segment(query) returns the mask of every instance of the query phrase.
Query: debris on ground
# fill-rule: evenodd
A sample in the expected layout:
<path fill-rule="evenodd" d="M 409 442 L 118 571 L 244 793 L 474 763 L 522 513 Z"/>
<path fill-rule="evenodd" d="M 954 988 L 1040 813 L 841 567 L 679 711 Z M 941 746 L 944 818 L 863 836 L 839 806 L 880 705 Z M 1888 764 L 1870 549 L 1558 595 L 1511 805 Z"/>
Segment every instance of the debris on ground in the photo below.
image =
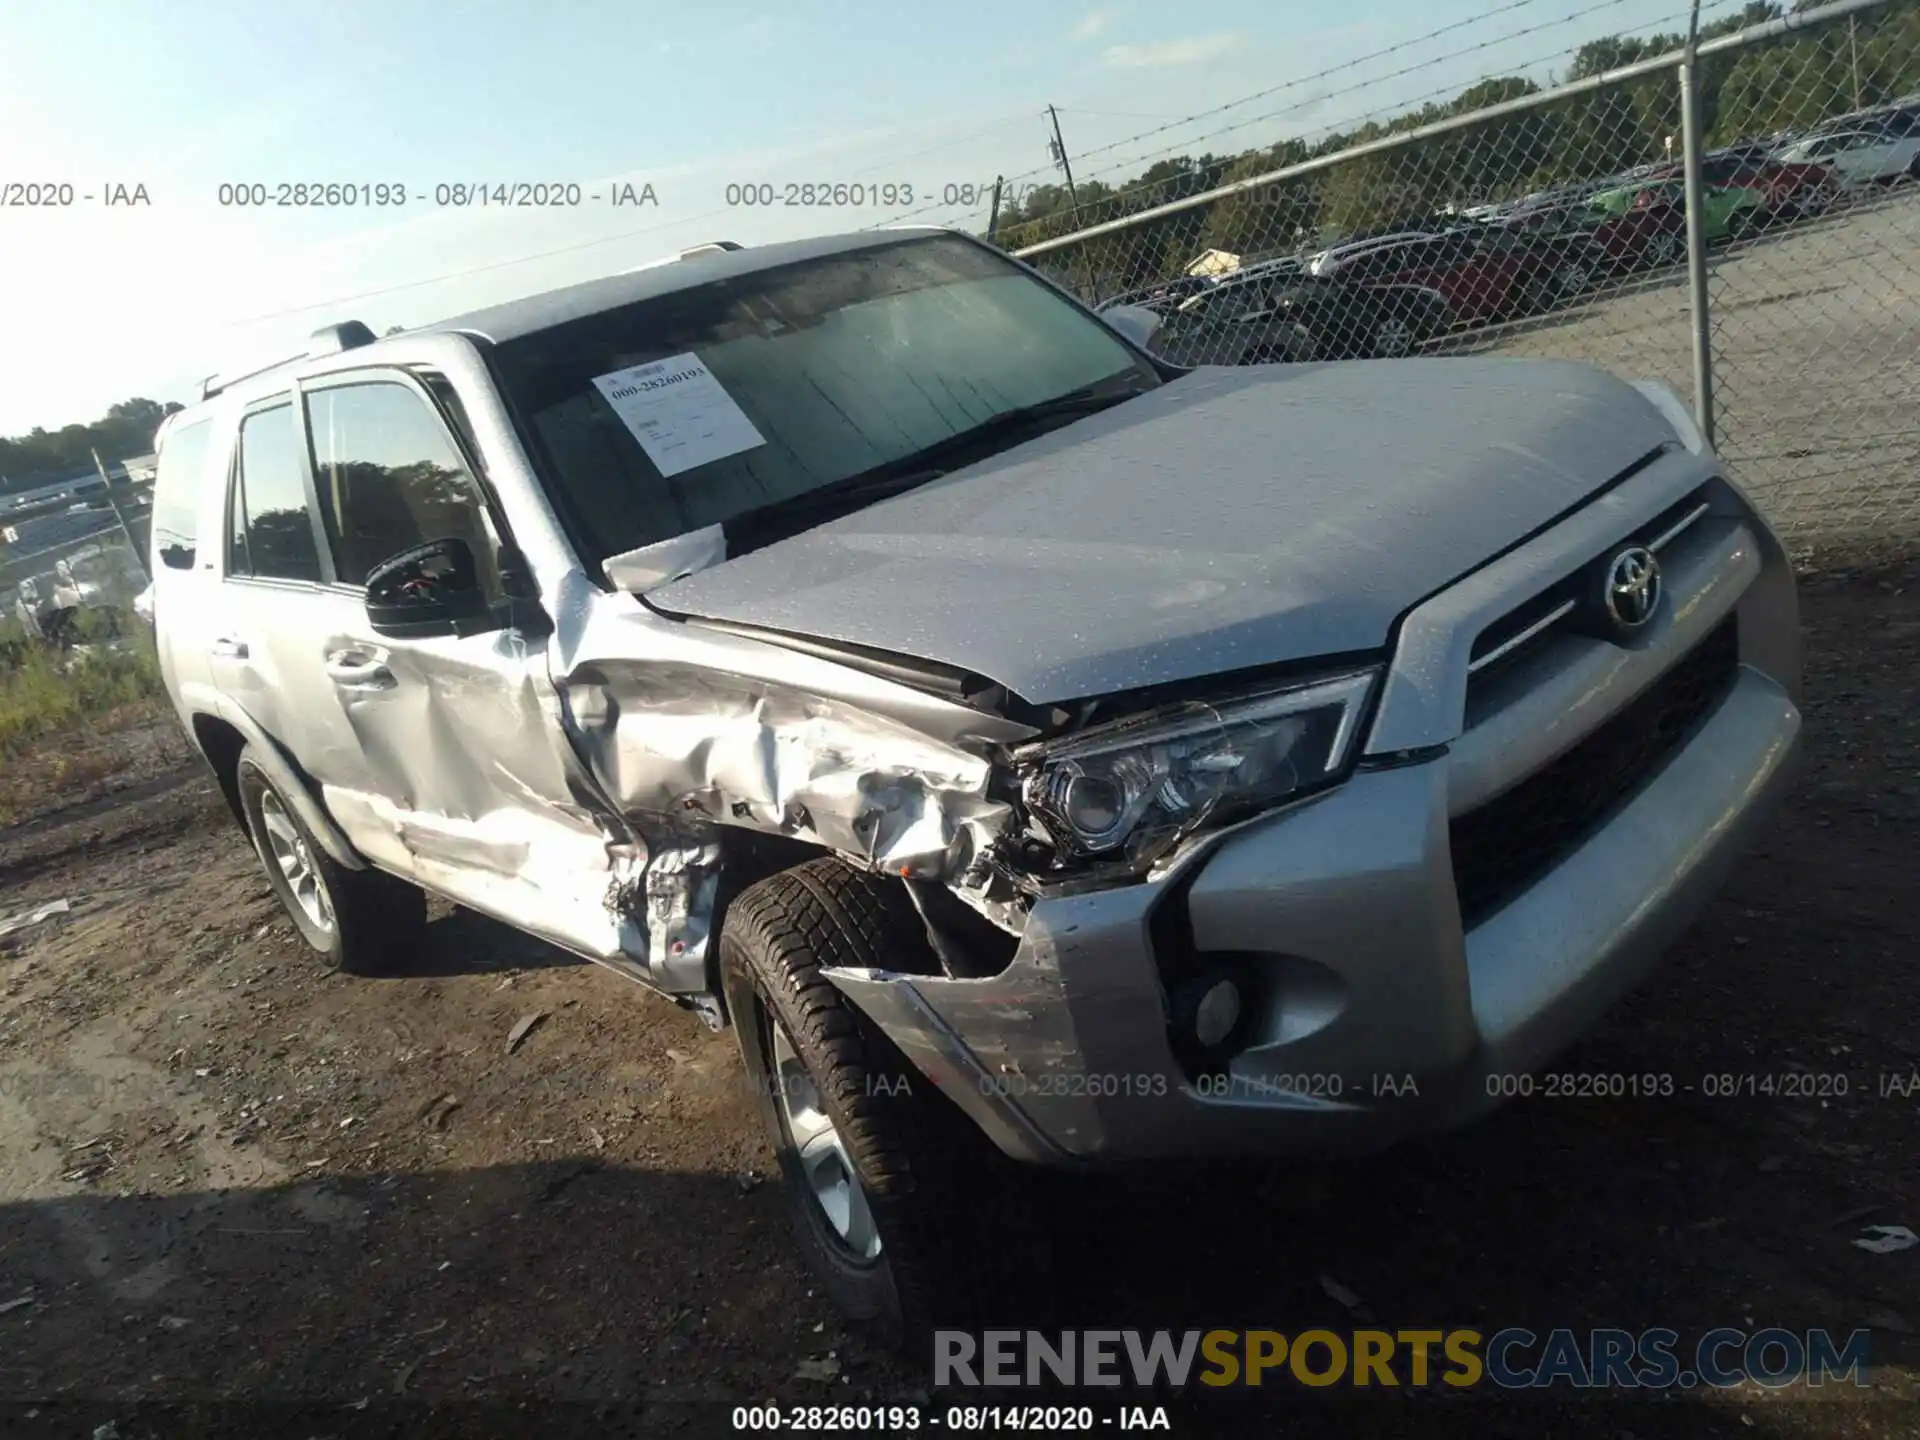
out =
<path fill-rule="evenodd" d="M 532 1031 L 547 1018 L 547 1012 L 535 1011 L 524 1016 L 514 1024 L 508 1035 L 507 1053 L 512 1056 Z"/>
<path fill-rule="evenodd" d="M 1877 1254 L 1885 1255 L 1899 1252 L 1920 1244 L 1920 1236 L 1908 1227 L 1893 1225 L 1875 1225 L 1867 1228 L 1867 1237 L 1857 1238 L 1852 1242 L 1855 1247 Z"/>
<path fill-rule="evenodd" d="M 1357 1294 L 1329 1276 L 1321 1275 L 1318 1280 L 1323 1293 L 1349 1311 L 1359 1320 L 1370 1321 L 1375 1317 Z"/>
<path fill-rule="evenodd" d="M 16 1310 L 32 1305 L 37 1301 L 34 1293 L 29 1292 L 12 1300 L 0 1303 L 0 1315 L 4 1315 Z"/>
<path fill-rule="evenodd" d="M 69 913 L 72 907 L 70 899 L 62 898 L 44 904 L 16 916 L 0 917 L 0 940 L 42 924 L 49 920 Z"/>
<path fill-rule="evenodd" d="M 794 1379 L 824 1382 L 830 1382 L 840 1375 L 841 1366 L 834 1354 L 830 1352 L 826 1357 L 801 1361 L 796 1368 L 794 1374 Z"/>

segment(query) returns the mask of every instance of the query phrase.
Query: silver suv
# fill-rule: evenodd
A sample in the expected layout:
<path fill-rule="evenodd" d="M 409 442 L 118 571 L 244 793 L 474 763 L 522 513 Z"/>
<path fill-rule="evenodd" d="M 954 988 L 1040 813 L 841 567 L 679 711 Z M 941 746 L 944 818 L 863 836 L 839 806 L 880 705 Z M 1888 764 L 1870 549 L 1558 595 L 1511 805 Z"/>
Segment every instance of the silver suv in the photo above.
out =
<path fill-rule="evenodd" d="M 1668 391 L 1569 363 L 1470 358 L 1180 369 L 1139 348 L 1136 314 L 1096 315 L 1042 276 L 963 234 L 912 229 L 695 254 L 380 340 L 356 323 L 318 332 L 311 354 L 208 389 L 162 433 L 154 523 L 155 623 L 168 689 L 302 936 L 329 963 L 368 972 L 418 942 L 427 890 L 620 971 L 721 1027 L 731 1024 L 793 1194 L 800 1240 L 844 1306 L 904 1339 L 994 1313 L 1020 1321 L 1042 1253 L 1013 1179 L 1040 1167 L 1374 1146 L 1472 1118 L 1595 1023 L 1703 905 L 1792 773 L 1801 730 L 1796 589 L 1783 549 Z"/>

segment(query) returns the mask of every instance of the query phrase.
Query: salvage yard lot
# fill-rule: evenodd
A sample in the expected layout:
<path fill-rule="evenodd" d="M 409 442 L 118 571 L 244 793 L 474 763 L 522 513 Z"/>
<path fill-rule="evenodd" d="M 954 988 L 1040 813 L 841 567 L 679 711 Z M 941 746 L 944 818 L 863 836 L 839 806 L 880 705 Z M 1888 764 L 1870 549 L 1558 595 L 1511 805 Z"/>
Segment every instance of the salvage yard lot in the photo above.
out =
<path fill-rule="evenodd" d="M 1710 254 L 1709 288 L 1719 448 L 1789 540 L 1898 547 L 1907 555 L 1920 529 L 1920 425 L 1914 405 L 1920 390 L 1920 272 L 1910 258 L 1920 251 L 1920 186 L 1906 185 L 1833 216 L 1783 229 Z M 1589 361 L 1631 378 L 1658 379 L 1685 396 L 1693 395 L 1687 278 L 1684 268 L 1615 285 L 1563 314 L 1451 341 L 1448 349 Z"/>
<path fill-rule="evenodd" d="M 90 1399 L 133 1440 L 140 1400 L 296 1401 L 326 1420 L 250 1433 L 345 1433 L 344 1404 L 503 1400 L 552 1418 L 564 1402 L 898 1399 L 924 1392 L 927 1375 L 850 1335 L 795 1257 L 771 1165 L 735 1079 L 733 1042 L 621 979 L 466 914 L 441 915 L 410 974 L 365 981 L 317 973 L 208 782 L 197 779 L 108 810 L 0 833 L 0 887 L 8 914 L 67 898 L 72 912 L 0 941 L 0 1303 L 32 1297 L 0 1315 L 0 1399 Z M 1920 1249 L 1875 1256 L 1851 1244 L 1867 1224 L 1920 1225 L 1919 1098 L 1892 1092 L 1920 1070 L 1914 1010 L 1920 787 L 1920 568 L 1890 577 L 1816 580 L 1808 587 L 1810 770 L 1800 795 L 1660 977 L 1557 1070 L 1676 1077 L 1673 1098 L 1521 1101 L 1468 1132 L 1341 1164 L 1248 1167 L 1047 1186 L 1041 1198 L 1060 1251 L 1064 1322 L 1159 1328 L 1352 1326 L 1321 1280 L 1352 1291 L 1385 1326 L 1644 1326 L 1873 1329 L 1874 1389 L 1535 1405 L 1426 1393 L 1396 1430 L 1522 1436 L 1687 1433 L 1819 1438 L 1904 1435 L 1920 1402 Z M 1846 1075 L 1845 1096 L 1708 1098 L 1703 1076 Z M 685 1415 L 693 1434 L 726 1429 L 717 1409 Z M 530 1015 L 544 1016 L 511 1050 L 508 1033 Z"/>

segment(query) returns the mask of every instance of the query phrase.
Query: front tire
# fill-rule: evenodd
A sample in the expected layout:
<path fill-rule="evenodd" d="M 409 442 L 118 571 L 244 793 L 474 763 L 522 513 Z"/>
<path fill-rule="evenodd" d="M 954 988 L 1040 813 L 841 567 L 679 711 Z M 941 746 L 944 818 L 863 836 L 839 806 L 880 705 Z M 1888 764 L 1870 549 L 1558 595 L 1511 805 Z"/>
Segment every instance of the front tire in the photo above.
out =
<path fill-rule="evenodd" d="M 249 744 L 238 757 L 236 779 L 248 830 L 274 892 L 302 938 L 330 970 L 356 974 L 384 974 L 420 943 L 425 923 L 425 896 L 417 887 L 377 870 L 352 871 L 334 861 L 313 836 L 295 807 L 264 768 L 255 747 Z"/>
<path fill-rule="evenodd" d="M 1031 1327 L 1048 1308 L 1050 1267 L 1045 1228 L 1036 1210 L 1022 1206 L 1024 1176 L 918 1073 L 822 972 L 834 966 L 924 974 L 931 958 L 923 924 L 897 881 L 858 871 L 829 856 L 767 878 L 744 890 L 728 907 L 719 945 L 722 981 L 750 1083 L 780 1164 L 801 1252 L 845 1315 L 872 1326 L 886 1343 L 923 1355 L 935 1328 L 979 1330 L 996 1321 Z"/>

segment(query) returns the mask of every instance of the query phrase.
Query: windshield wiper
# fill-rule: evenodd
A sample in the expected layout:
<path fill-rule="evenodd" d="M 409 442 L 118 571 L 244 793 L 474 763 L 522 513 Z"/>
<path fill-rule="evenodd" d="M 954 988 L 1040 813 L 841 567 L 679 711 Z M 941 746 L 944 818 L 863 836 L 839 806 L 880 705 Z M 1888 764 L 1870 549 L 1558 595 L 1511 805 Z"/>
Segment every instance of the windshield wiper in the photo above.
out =
<path fill-rule="evenodd" d="M 990 453 L 992 441 L 1039 427 L 1052 420 L 1092 414 L 1144 393 L 1147 387 L 1131 386 L 1117 391 L 1106 385 L 1088 387 L 1036 404 L 1009 409 L 910 454 L 806 492 L 745 511 L 722 522 L 730 554 L 737 555 L 817 523 L 927 484 L 958 467 L 953 461 L 978 449 Z"/>

